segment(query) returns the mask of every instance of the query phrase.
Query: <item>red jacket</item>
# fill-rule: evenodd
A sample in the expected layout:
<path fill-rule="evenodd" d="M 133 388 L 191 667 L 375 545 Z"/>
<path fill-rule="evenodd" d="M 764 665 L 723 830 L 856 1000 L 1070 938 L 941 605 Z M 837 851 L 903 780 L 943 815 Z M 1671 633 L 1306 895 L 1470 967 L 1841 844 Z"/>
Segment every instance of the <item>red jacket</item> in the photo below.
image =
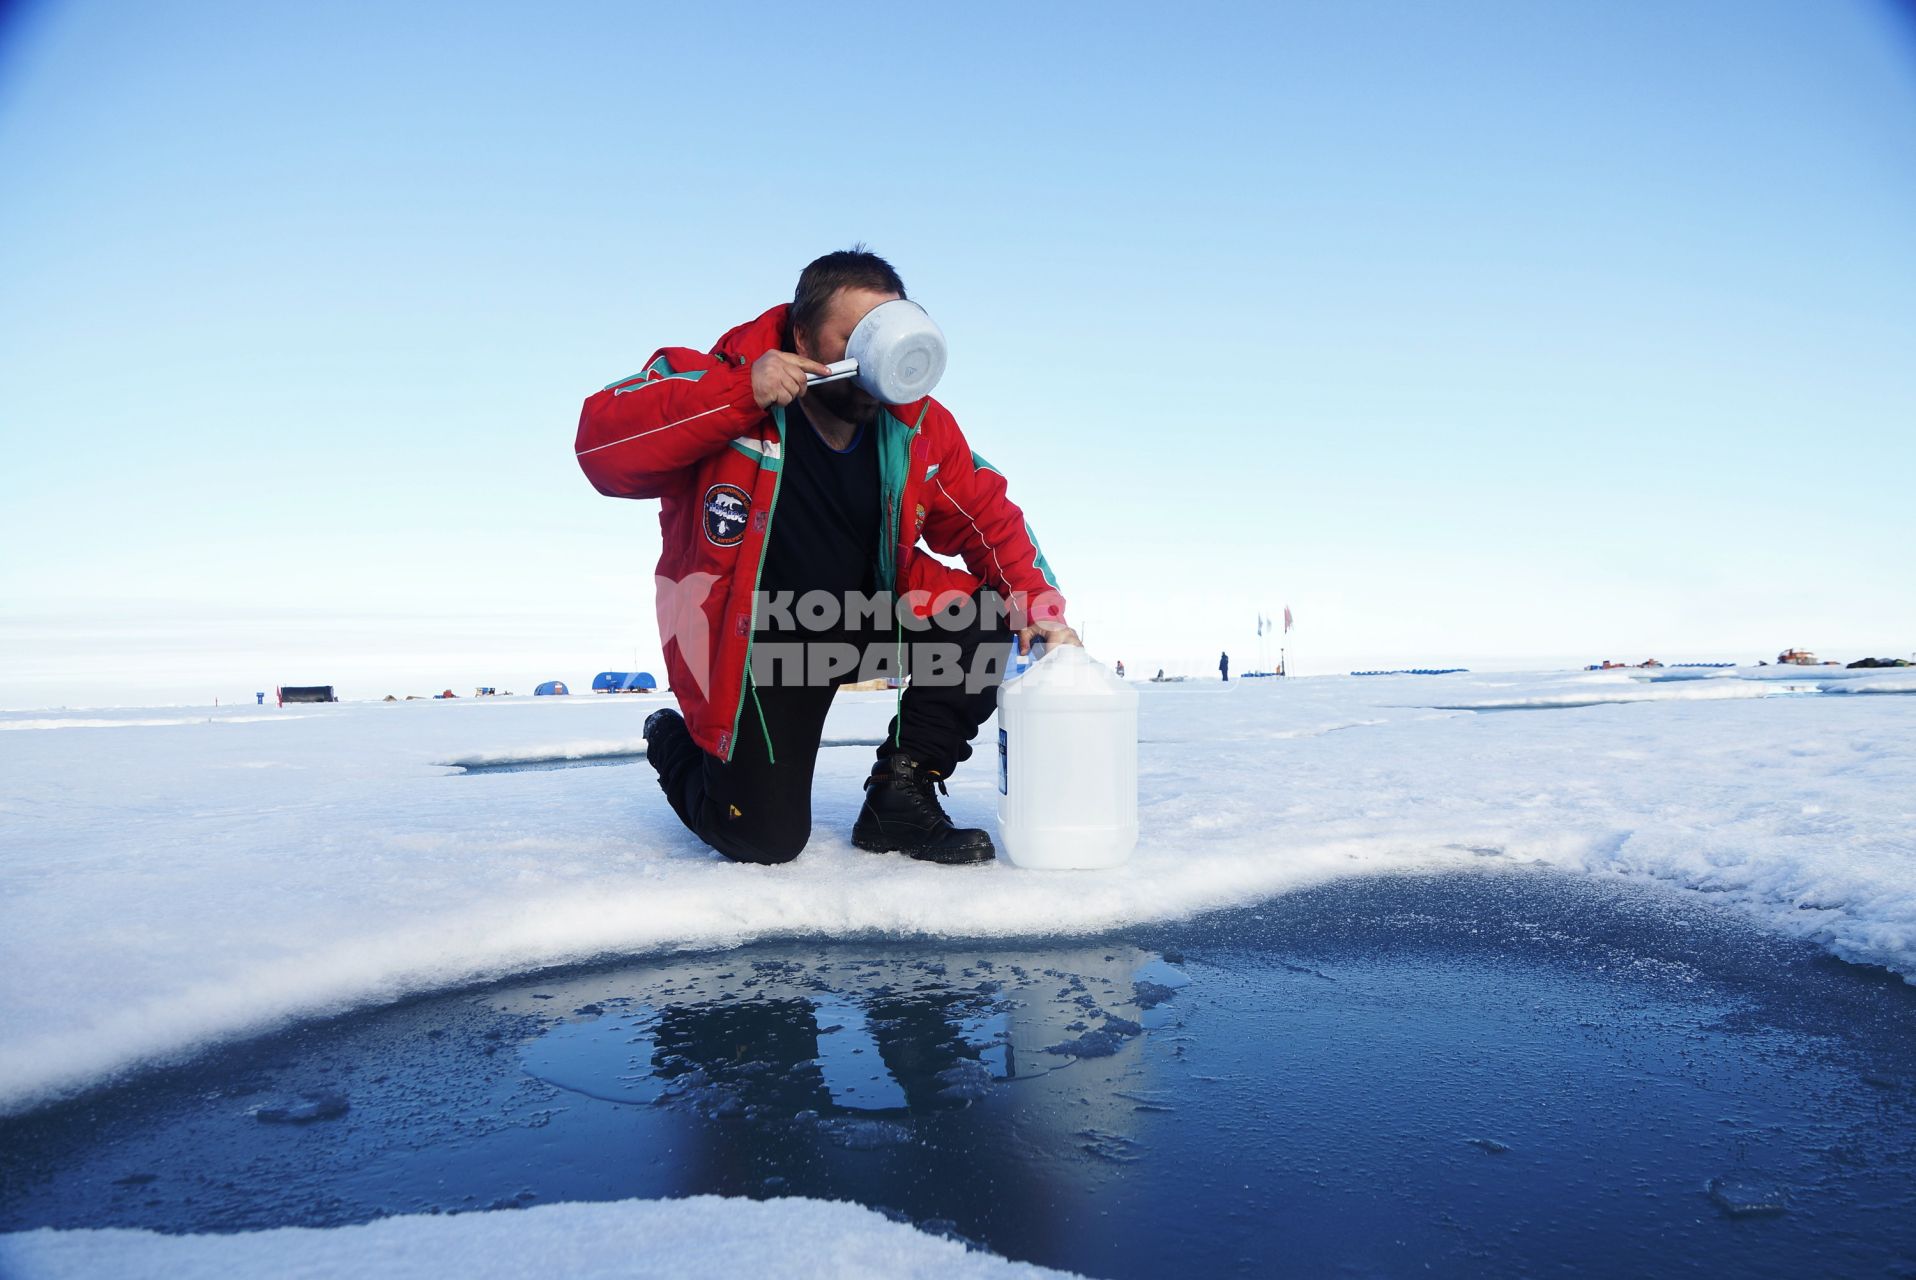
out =
<path fill-rule="evenodd" d="M 575 444 L 579 464 L 598 491 L 609 496 L 661 499 L 662 552 L 655 575 L 660 631 L 670 682 L 700 747 L 725 759 L 732 757 L 747 696 L 753 601 L 776 503 L 786 424 L 783 408 L 760 409 L 752 396 L 750 366 L 764 351 L 790 348 L 785 305 L 725 334 L 709 354 L 685 348 L 661 348 L 642 371 L 586 399 Z M 908 405 L 888 406 L 877 423 L 880 478 L 889 537 L 880 540 L 878 587 L 909 595 L 914 611 L 927 614 L 953 591 L 968 594 L 986 582 L 1033 619 L 1063 618 L 1064 600 L 1022 511 L 1006 497 L 1005 478 L 971 450 L 951 413 L 928 396 Z M 918 546 L 920 536 L 934 553 L 962 556 L 970 573 L 945 564 Z"/>

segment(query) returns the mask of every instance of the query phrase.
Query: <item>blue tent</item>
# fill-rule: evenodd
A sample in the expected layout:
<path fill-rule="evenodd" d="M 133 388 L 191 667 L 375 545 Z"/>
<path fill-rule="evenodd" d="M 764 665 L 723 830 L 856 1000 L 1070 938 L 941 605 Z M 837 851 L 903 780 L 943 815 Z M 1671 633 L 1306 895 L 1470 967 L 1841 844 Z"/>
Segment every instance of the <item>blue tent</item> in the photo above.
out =
<path fill-rule="evenodd" d="M 566 685 L 561 681 L 554 680 L 541 683 L 535 690 L 535 695 L 541 696 L 560 695 L 568 695 L 569 691 Z"/>
<path fill-rule="evenodd" d="M 656 679 L 648 672 L 602 672 L 595 677 L 592 685 L 594 692 L 624 692 L 651 691 L 657 688 Z"/>

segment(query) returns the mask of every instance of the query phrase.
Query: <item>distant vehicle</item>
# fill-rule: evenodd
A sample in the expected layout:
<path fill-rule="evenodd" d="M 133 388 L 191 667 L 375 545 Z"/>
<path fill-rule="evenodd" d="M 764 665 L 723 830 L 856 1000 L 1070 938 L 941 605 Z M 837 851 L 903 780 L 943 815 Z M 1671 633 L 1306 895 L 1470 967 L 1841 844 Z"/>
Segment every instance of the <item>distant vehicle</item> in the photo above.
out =
<path fill-rule="evenodd" d="M 289 702 L 300 703 L 328 703 L 338 701 L 333 686 L 281 686 L 276 689 L 276 701 L 279 706 Z"/>
<path fill-rule="evenodd" d="M 561 681 L 554 680 L 541 683 L 535 688 L 535 696 L 556 696 L 569 694 L 569 688 Z"/>
<path fill-rule="evenodd" d="M 1792 648 L 1786 650 L 1779 654 L 1776 661 L 1780 664 L 1800 665 L 1806 666 L 1819 665 L 1819 661 L 1813 653 L 1806 650 Z"/>
<path fill-rule="evenodd" d="M 437 699 L 454 699 L 458 697 L 452 690 L 447 689 L 438 695 L 433 695 Z"/>
<path fill-rule="evenodd" d="M 607 671 L 595 676 L 592 687 L 594 692 L 618 693 L 633 692 L 647 692 L 656 690 L 657 682 L 650 672 L 615 672 Z"/>

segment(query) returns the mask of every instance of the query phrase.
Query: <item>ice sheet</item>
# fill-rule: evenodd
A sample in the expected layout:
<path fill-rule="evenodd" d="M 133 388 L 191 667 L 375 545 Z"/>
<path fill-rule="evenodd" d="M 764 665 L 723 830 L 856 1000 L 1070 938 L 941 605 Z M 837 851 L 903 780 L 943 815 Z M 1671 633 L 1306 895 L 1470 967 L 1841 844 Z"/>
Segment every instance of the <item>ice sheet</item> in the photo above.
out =
<path fill-rule="evenodd" d="M 207 1043 L 425 990 L 615 954 L 728 947 L 763 936 L 988 936 L 1084 934 L 1241 902 L 1352 873 L 1532 860 L 1602 875 L 1632 875 L 1707 894 L 1846 957 L 1916 974 L 1916 700 L 1787 693 L 1788 681 L 1723 678 L 1659 682 L 1571 675 L 1333 678 L 1143 686 L 1139 850 L 1129 866 L 1100 874 L 938 867 L 856 851 L 846 839 L 866 770 L 894 706 L 889 693 L 841 695 L 819 760 L 812 846 L 789 867 L 726 864 L 678 827 L 644 762 L 543 771 L 466 773 L 450 764 L 629 754 L 659 696 L 432 701 L 86 713 L 129 732 L 83 727 L 48 712 L 1 713 L 0 842 L 0 1110 L 17 1111 Z M 994 771 L 977 760 L 957 771 L 948 804 L 960 822 L 993 823 Z M 1897 691 L 1907 672 L 1848 674 L 1845 689 Z M 1525 708 L 1514 715 L 1435 710 L 1464 703 Z"/>

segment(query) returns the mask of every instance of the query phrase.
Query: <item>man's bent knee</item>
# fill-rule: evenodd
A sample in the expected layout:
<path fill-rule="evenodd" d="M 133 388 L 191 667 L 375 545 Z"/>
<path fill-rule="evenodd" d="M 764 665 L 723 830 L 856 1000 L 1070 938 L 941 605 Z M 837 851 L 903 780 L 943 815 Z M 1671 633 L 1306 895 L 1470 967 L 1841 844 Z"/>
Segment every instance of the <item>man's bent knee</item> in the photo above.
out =
<path fill-rule="evenodd" d="M 810 821 L 807 813 L 803 825 L 788 821 L 775 824 L 759 824 L 736 818 L 708 836 L 709 843 L 722 854 L 733 861 L 760 865 L 776 865 L 791 862 L 804 850 L 810 836 Z"/>

